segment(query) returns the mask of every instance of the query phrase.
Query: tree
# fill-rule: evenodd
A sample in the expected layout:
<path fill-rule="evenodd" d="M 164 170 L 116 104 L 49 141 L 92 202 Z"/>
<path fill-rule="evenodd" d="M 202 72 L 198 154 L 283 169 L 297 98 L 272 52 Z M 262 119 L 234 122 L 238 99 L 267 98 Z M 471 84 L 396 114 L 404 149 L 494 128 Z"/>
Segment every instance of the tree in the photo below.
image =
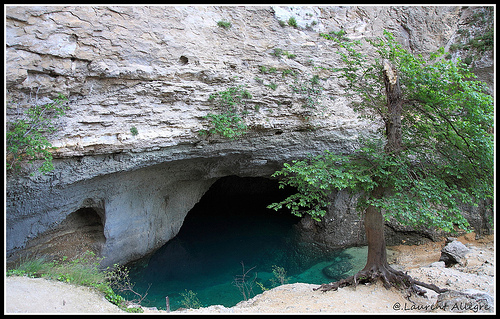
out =
<path fill-rule="evenodd" d="M 376 58 L 370 60 L 368 56 L 360 53 L 361 41 L 349 41 L 343 31 L 320 35 L 337 43 L 341 60 L 345 66 L 334 70 L 347 82 L 346 93 L 359 101 L 353 107 L 363 115 L 381 119 L 385 125 L 379 137 L 361 140 L 361 147 L 351 154 L 333 154 L 327 151 L 319 156 L 284 164 L 273 176 L 281 177 L 280 188 L 289 185 L 297 188 L 297 193 L 268 207 L 277 210 L 286 206 L 294 215 L 308 214 L 317 221 L 325 214 L 329 196 L 333 191 L 345 189 L 360 195 L 356 208 L 364 213 L 364 224 L 368 246 L 367 264 L 359 273 L 337 282 L 321 285 L 318 289 L 324 291 L 381 279 L 386 288 L 396 285 L 422 295 L 426 293 L 419 286 L 442 292 L 438 286 L 417 281 L 388 265 L 384 233 L 384 221 L 393 218 L 403 224 L 418 227 L 437 228 L 447 232 L 468 228 L 468 222 L 461 214 L 459 206 L 462 202 L 477 205 L 478 201 L 493 198 L 493 98 L 487 94 L 485 85 L 477 80 L 462 62 L 443 59 L 444 49 L 427 57 L 411 54 L 396 42 L 392 34 L 384 31 L 384 37 L 366 41 L 376 50 Z"/>

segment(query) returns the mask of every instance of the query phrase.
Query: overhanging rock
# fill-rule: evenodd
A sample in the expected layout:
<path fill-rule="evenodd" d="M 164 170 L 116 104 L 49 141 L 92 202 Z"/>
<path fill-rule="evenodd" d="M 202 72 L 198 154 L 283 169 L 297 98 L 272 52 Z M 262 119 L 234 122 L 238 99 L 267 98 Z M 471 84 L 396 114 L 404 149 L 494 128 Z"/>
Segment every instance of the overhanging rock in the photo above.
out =
<path fill-rule="evenodd" d="M 285 162 L 329 149 L 338 152 L 349 152 L 357 144 L 354 136 L 328 133 L 311 132 L 307 133 L 294 133 L 255 137 L 231 142 L 197 145 L 186 145 L 149 152 L 89 156 L 55 160 L 55 170 L 44 176 L 13 177 L 9 180 L 7 202 L 7 251 L 8 255 L 23 248 L 32 239 L 56 228 L 73 212 L 85 207 L 100 211 L 105 241 L 100 252 L 105 258 L 104 264 L 125 263 L 150 253 L 161 246 L 177 234 L 187 213 L 218 178 L 230 175 L 268 177 Z"/>

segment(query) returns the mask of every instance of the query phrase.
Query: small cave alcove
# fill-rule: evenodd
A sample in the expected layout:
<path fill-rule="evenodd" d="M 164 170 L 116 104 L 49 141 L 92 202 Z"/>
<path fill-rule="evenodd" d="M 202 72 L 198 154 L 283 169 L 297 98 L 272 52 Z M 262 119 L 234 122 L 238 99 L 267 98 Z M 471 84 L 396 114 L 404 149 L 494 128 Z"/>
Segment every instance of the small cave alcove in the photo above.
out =
<path fill-rule="evenodd" d="M 70 246 L 78 246 L 72 249 L 80 252 L 88 250 L 100 255 L 103 246 L 106 240 L 104 233 L 104 214 L 101 209 L 92 207 L 83 207 L 70 214 L 62 224 L 62 229 L 66 229 L 67 234 L 65 234 L 65 241 L 67 245 L 66 250 L 71 251 Z"/>
<path fill-rule="evenodd" d="M 81 254 L 87 251 L 92 251 L 99 257 L 106 239 L 104 233 L 104 213 L 102 209 L 93 207 L 83 207 L 71 213 L 61 222 L 54 228 L 39 235 L 28 241 L 24 249 L 15 253 L 9 257 L 8 263 L 13 267 L 22 260 L 39 258 L 41 257 L 49 259 L 60 259 L 64 257 L 70 259 L 81 256 Z"/>

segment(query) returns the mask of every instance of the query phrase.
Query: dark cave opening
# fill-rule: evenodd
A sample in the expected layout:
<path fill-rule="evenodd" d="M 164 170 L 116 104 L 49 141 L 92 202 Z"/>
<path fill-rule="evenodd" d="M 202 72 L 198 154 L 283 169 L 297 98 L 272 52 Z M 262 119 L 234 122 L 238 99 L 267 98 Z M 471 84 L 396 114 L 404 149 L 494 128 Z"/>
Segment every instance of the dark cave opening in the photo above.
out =
<path fill-rule="evenodd" d="M 224 267 L 223 264 L 239 266 L 242 261 L 250 267 L 258 265 L 263 269 L 272 267 L 271 263 L 285 264 L 293 245 L 293 226 L 301 219 L 285 211 L 276 211 L 265 208 L 271 203 L 281 200 L 294 193 L 293 188 L 279 189 L 277 181 L 264 178 L 228 176 L 217 180 L 199 202 L 188 214 L 176 239 L 181 242 L 189 249 L 195 251 L 198 256 L 210 251 L 210 258 L 201 258 L 201 260 L 211 260 L 216 264 L 221 263 L 218 267 Z M 205 263 L 201 262 L 201 267 L 207 267 Z"/>
<path fill-rule="evenodd" d="M 151 255 L 129 265 L 131 281 L 136 283 L 136 288 L 143 293 L 148 290 L 146 305 L 161 307 L 165 305 L 165 297 L 168 296 L 173 310 L 182 306 L 182 294 L 192 289 L 204 305 L 217 304 L 232 306 L 243 299 L 241 293 L 235 285 L 234 279 L 243 273 L 243 268 L 250 271 L 247 280 L 253 287 L 253 294 L 261 293 L 262 289 L 257 286 L 257 282 L 267 287 L 272 287 L 273 266 L 283 267 L 289 276 L 299 275 L 292 280 L 320 283 L 328 279 L 320 272 L 324 265 L 319 269 L 303 274 L 313 264 L 301 252 L 300 244 L 297 240 L 295 225 L 300 221 L 299 217 L 292 215 L 288 210 L 276 211 L 266 208 L 269 204 L 282 200 L 296 192 L 293 188 L 280 189 L 278 181 L 267 178 L 228 176 L 216 181 L 187 215 L 177 236 L 172 239 Z M 324 257 L 330 260 L 333 256 Z"/>

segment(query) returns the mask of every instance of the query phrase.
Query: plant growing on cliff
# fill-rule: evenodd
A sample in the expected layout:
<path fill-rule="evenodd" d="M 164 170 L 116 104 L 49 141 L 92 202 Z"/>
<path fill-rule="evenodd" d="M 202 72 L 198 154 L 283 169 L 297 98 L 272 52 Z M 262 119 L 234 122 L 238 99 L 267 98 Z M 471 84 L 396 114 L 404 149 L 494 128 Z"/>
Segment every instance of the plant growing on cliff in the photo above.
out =
<path fill-rule="evenodd" d="M 252 98 L 252 96 L 243 86 L 239 85 L 227 89 L 210 95 L 209 99 L 214 105 L 218 113 L 210 113 L 205 116 L 205 118 L 210 120 L 211 126 L 210 130 L 202 130 L 201 135 L 219 135 L 227 138 L 234 139 L 246 133 L 247 126 L 244 123 L 242 117 L 247 100 Z"/>
<path fill-rule="evenodd" d="M 225 29 L 229 29 L 232 25 L 231 22 L 220 20 L 222 21 L 218 21 L 217 24 L 220 28 L 221 27 Z"/>
<path fill-rule="evenodd" d="M 394 285 L 422 295 L 425 293 L 419 286 L 439 292 L 446 291 L 434 285 L 420 282 L 388 265 L 384 234 L 384 221 L 393 218 L 403 224 L 426 228 L 437 228 L 446 231 L 468 228 L 468 221 L 461 215 L 460 204 L 475 204 L 481 200 L 493 199 L 493 116 L 494 112 L 492 96 L 488 95 L 484 84 L 476 80 L 465 64 L 444 59 L 442 49 L 426 58 L 411 54 L 396 42 L 392 34 L 384 31 L 384 37 L 366 41 L 376 50 L 376 58 L 372 60 L 357 50 L 362 42 L 345 40 L 344 35 L 327 37 L 338 45 L 340 58 L 345 66 L 334 70 L 346 83 L 346 93 L 359 101 L 353 108 L 364 115 L 381 120 L 385 124 L 378 137 L 361 141 L 361 147 L 350 154 L 335 154 L 328 152 L 318 156 L 285 164 L 274 176 L 281 177 L 281 187 L 288 185 L 296 187 L 298 192 L 281 202 L 270 205 L 273 209 L 288 208 L 298 216 L 308 214 L 318 221 L 324 214 L 329 204 L 328 197 L 332 192 L 345 189 L 359 195 L 358 209 L 364 213 L 364 223 L 368 247 L 366 266 L 356 275 L 316 288 L 325 291 L 380 279 L 387 288 Z"/>
<path fill-rule="evenodd" d="M 289 18 L 288 21 L 288 25 L 293 26 L 291 27 L 297 28 L 298 26 L 297 22 L 295 18 L 295 16 L 294 18 L 293 16 Z"/>
<path fill-rule="evenodd" d="M 302 106 L 308 109 L 315 110 L 321 106 L 321 94 L 324 88 L 320 84 L 320 79 L 318 75 L 314 75 L 309 79 L 305 79 L 301 76 L 297 75 L 294 80 L 294 84 L 290 85 L 293 93 L 299 94 L 303 102 Z"/>
<path fill-rule="evenodd" d="M 53 158 L 51 152 L 52 146 L 45 136 L 56 131 L 54 120 L 64 115 L 68 108 L 66 105 L 67 98 L 60 94 L 53 102 L 42 105 L 35 105 L 29 108 L 24 114 L 22 118 L 9 122 L 7 122 L 6 133 L 6 157 L 7 171 L 18 171 L 21 167 L 21 163 L 25 162 L 32 164 L 37 160 L 43 160 L 44 162 L 38 169 L 42 174 L 53 170 L 52 160 Z"/>
<path fill-rule="evenodd" d="M 492 51 L 494 48 L 494 7 L 490 6 L 491 7 L 479 7 L 474 15 L 470 16 L 467 23 L 470 26 L 474 26 L 474 29 L 469 27 L 465 29 L 459 29 L 457 32 L 459 35 L 458 39 L 460 42 L 452 44 L 448 50 L 453 51 L 459 49 L 464 51 L 475 50 L 479 53 L 486 51 Z M 472 56 L 467 56 L 472 59 Z"/>
<path fill-rule="evenodd" d="M 138 135 L 139 134 L 138 129 L 134 126 L 133 125 L 130 129 L 131 134 L 134 136 Z"/>

